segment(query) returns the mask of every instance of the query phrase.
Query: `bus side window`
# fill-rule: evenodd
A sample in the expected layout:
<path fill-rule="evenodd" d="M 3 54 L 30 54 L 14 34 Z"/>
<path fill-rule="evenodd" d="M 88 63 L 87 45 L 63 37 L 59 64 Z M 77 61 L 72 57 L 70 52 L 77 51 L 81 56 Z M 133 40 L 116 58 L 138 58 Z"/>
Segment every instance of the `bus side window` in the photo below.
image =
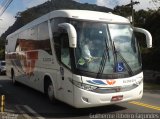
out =
<path fill-rule="evenodd" d="M 68 35 L 64 29 L 60 29 L 58 25 L 58 24 L 67 22 L 69 21 L 65 18 L 62 18 L 58 17 L 60 18 L 55 18 L 51 20 L 51 25 L 53 36 L 54 43 L 54 47 L 57 58 L 57 60 L 67 67 L 70 68 L 71 68 L 70 62 L 69 47 L 69 42 Z"/>
<path fill-rule="evenodd" d="M 69 68 L 71 68 L 70 61 L 70 57 L 69 53 L 70 55 L 69 50 L 69 42 L 68 35 L 65 33 L 60 36 L 61 46 L 61 51 L 60 49 L 61 53 L 61 62 L 66 66 Z"/>

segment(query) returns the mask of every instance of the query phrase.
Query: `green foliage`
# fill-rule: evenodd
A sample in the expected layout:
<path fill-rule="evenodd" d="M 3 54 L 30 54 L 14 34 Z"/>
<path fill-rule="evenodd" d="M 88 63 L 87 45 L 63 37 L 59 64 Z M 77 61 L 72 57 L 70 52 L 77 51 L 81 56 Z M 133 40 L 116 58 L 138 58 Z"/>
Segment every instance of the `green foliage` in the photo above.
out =
<path fill-rule="evenodd" d="M 5 56 L 5 50 L 4 49 L 0 49 L 0 60 L 4 60 Z"/>
<path fill-rule="evenodd" d="M 151 33 L 153 38 L 153 49 L 152 47 L 151 52 L 147 53 L 148 54 L 144 53 L 142 54 L 144 62 L 144 67 L 145 69 L 160 70 L 160 9 L 156 10 L 148 10 L 147 16 L 145 21 L 144 28 L 148 29 Z"/>
<path fill-rule="evenodd" d="M 160 90 L 160 84 L 154 83 L 146 83 L 145 81 L 144 85 L 144 89 L 147 90 L 153 90 L 151 91 L 156 90 Z"/>
<path fill-rule="evenodd" d="M 138 34 L 136 34 L 137 38 L 141 48 L 143 64 L 143 68 L 145 69 L 156 70 L 160 70 L 160 8 L 157 10 L 150 10 L 152 9 L 144 10 L 134 11 L 134 25 L 137 27 L 141 27 L 146 29 L 152 34 L 153 40 L 153 48 L 151 49 L 147 49 L 146 46 L 145 36 Z M 127 17 L 131 15 L 131 8 L 126 6 L 118 6 L 114 8 L 114 13 L 122 16 Z"/>
<path fill-rule="evenodd" d="M 113 13 L 114 13 L 121 16 L 127 17 L 131 16 L 131 8 L 127 6 L 116 6 L 114 9 Z"/>
<path fill-rule="evenodd" d="M 4 51 L 5 47 L 5 40 L 4 40 L 0 38 L 0 60 L 4 60 L 5 54 L 5 49 Z"/>

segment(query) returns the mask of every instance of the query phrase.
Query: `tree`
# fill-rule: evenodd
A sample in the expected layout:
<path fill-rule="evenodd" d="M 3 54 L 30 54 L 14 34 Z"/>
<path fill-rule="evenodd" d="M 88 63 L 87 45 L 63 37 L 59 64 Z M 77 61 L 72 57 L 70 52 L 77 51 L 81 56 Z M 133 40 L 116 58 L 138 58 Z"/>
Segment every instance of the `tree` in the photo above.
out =
<path fill-rule="evenodd" d="M 113 11 L 113 13 L 114 13 L 121 16 L 127 17 L 131 16 L 131 8 L 129 6 L 125 6 L 123 5 L 121 6 L 116 6 Z"/>
<path fill-rule="evenodd" d="M 5 56 L 5 49 L 4 51 L 5 47 L 5 40 L 4 40 L 0 38 L 0 60 L 4 60 Z"/>

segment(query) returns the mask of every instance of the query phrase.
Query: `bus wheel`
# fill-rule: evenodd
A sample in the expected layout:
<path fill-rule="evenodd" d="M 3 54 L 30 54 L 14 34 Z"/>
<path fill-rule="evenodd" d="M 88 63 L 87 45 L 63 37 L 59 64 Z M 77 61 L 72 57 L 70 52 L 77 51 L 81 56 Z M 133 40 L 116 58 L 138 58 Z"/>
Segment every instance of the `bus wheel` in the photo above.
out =
<path fill-rule="evenodd" d="M 48 97 L 51 102 L 55 104 L 56 102 L 54 91 L 54 89 L 53 85 L 51 81 L 48 82 L 47 93 Z"/>

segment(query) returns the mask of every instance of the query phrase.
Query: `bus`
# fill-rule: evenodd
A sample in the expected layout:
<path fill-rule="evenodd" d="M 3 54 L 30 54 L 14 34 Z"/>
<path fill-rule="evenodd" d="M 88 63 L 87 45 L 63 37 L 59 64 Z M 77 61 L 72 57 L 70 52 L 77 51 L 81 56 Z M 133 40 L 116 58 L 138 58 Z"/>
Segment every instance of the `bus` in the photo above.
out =
<path fill-rule="evenodd" d="M 11 77 L 13 84 L 20 83 L 24 84 L 41 92 L 47 95 L 50 100 L 54 103 L 59 100 L 77 108 L 83 108 L 101 106 L 113 104 L 133 100 L 140 99 L 143 94 L 143 81 L 142 62 L 138 40 L 135 35 L 135 32 L 144 34 L 148 48 L 152 48 L 152 35 L 146 30 L 141 28 L 133 27 L 128 19 L 114 14 L 95 11 L 83 10 L 57 10 L 46 14 L 29 23 L 6 37 L 7 42 L 6 45 L 6 70 L 8 76 Z"/>

